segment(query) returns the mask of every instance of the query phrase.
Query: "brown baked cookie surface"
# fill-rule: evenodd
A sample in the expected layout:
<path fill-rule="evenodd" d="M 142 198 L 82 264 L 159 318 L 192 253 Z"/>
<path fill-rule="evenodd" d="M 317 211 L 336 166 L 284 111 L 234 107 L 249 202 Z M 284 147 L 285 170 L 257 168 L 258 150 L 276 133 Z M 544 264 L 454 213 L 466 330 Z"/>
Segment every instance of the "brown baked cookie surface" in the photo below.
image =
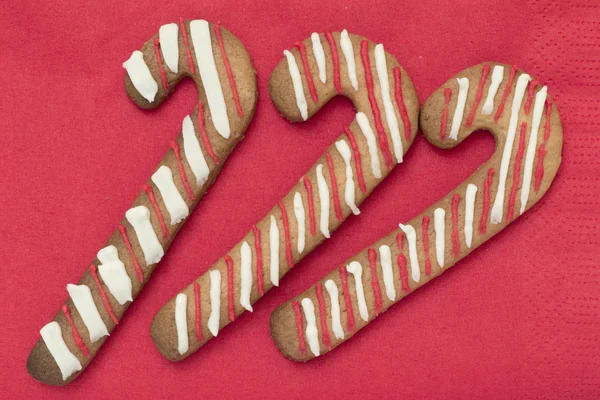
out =
<path fill-rule="evenodd" d="M 181 360 L 196 351 L 244 312 L 253 310 L 252 305 L 270 289 L 297 263 L 327 238 L 352 214 L 359 214 L 360 204 L 402 159 L 414 140 L 417 129 L 419 106 L 415 90 L 407 73 L 383 47 L 364 38 L 344 32 L 314 34 L 284 53 L 284 59 L 277 64 L 270 78 L 269 87 L 273 102 L 284 118 L 297 123 L 310 118 L 334 96 L 341 95 L 348 97 L 356 107 L 357 117 L 296 184 L 263 218 L 254 225 L 239 243 L 209 269 L 167 303 L 156 316 L 151 325 L 151 334 L 159 351 L 169 360 Z"/>
<path fill-rule="evenodd" d="M 489 130 L 497 142 L 493 156 L 462 184 L 415 218 L 359 253 L 300 295 L 277 308 L 271 316 L 271 335 L 283 355 L 294 361 L 306 361 L 330 351 L 347 340 L 392 305 L 442 273 L 500 231 L 539 201 L 551 185 L 560 164 L 563 138 L 560 116 L 545 87 L 523 71 L 509 65 L 493 63 L 483 63 L 466 69 L 442 85 L 425 103 L 421 110 L 420 125 L 427 140 L 439 148 L 451 148 L 458 145 L 476 130 Z"/>
<path fill-rule="evenodd" d="M 242 43 L 226 29 L 202 20 L 181 21 L 165 25 L 123 64 L 126 70 L 125 88 L 129 97 L 141 108 L 154 108 L 161 104 L 182 78 L 191 77 L 199 88 L 199 101 L 197 109 L 183 120 L 181 134 L 165 147 L 168 151 L 119 225 L 77 284 L 67 286 L 69 297 L 50 323 L 44 326 L 40 332 L 42 337 L 35 345 L 28 358 L 27 368 L 32 378 L 57 387 L 72 381 L 86 368 L 142 289 L 180 229 L 213 182 L 235 146 L 242 138 L 255 112 L 257 93 L 255 72 L 249 56 Z"/>

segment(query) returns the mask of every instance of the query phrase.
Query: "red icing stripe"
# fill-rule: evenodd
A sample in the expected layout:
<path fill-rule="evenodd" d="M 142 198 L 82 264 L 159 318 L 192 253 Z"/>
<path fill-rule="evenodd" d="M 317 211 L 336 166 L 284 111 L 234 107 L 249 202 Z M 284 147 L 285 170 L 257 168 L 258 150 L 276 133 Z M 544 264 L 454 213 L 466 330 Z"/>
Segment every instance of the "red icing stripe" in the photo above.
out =
<path fill-rule="evenodd" d="M 371 273 L 371 283 L 375 301 L 375 309 L 376 315 L 379 315 L 381 311 L 383 306 L 382 301 L 381 291 L 378 278 L 377 271 L 377 255 L 374 249 L 370 248 L 368 250 L 368 256 Z"/>
<path fill-rule="evenodd" d="M 546 119 L 545 125 L 544 142 L 539 146 L 538 153 L 538 159 L 535 172 L 535 183 L 534 188 L 536 192 L 539 190 L 544 173 L 543 159 L 547 153 L 546 147 L 550 133 L 551 125 L 551 121 L 552 105 L 551 101 L 547 100 L 545 113 Z"/>
<path fill-rule="evenodd" d="M 460 255 L 460 243 L 459 238 L 458 217 L 459 219 L 458 212 L 458 206 L 460 202 L 461 198 L 459 194 L 454 194 L 452 198 L 452 242 L 453 250 L 455 258 L 458 258 Z"/>
<path fill-rule="evenodd" d="M 344 292 L 344 300 L 346 308 L 347 324 L 347 330 L 351 333 L 353 333 L 355 329 L 355 323 L 353 311 L 353 308 L 349 291 L 346 266 L 340 266 L 339 271 L 341 279 L 343 292 Z"/>
<path fill-rule="evenodd" d="M 188 63 L 191 75 L 195 73 L 195 69 L 190 50 L 185 24 L 183 18 L 180 18 L 179 24 L 186 50 Z"/>
<path fill-rule="evenodd" d="M 325 345 L 330 351 L 332 347 L 327 324 L 327 316 L 323 294 L 322 286 L 320 282 L 316 284 L 316 293 L 318 302 L 320 322 L 321 326 L 322 340 Z"/>
<path fill-rule="evenodd" d="M 329 169 L 329 172 L 332 188 L 334 207 L 336 216 L 339 221 L 343 221 L 343 217 L 340 204 L 339 195 L 336 176 L 335 175 L 335 171 L 332 159 L 329 153 L 325 153 Z"/>
<path fill-rule="evenodd" d="M 452 92 L 451 88 L 445 88 L 444 91 L 445 100 L 445 104 L 442 115 L 441 121 L 440 132 L 440 136 L 442 141 L 446 139 L 447 123 L 449 106 L 451 99 Z"/>
<path fill-rule="evenodd" d="M 310 231 L 313 236 L 316 234 L 315 211 L 314 213 L 314 202 L 311 181 L 304 175 L 302 179 L 307 193 L 309 210 L 310 227 Z"/>
<path fill-rule="evenodd" d="M 69 324 L 70 325 L 73 337 L 76 344 L 82 352 L 87 358 L 90 358 L 90 353 L 87 347 L 83 341 L 75 325 L 68 307 L 65 303 L 62 307 L 63 313 Z"/>
<path fill-rule="evenodd" d="M 262 256 L 261 239 L 260 232 L 256 225 L 252 225 L 252 229 L 254 237 L 254 241 L 256 256 L 256 264 L 257 284 L 259 295 L 262 296 L 264 295 L 263 276 L 263 265 Z"/>
<path fill-rule="evenodd" d="M 511 220 L 514 216 L 514 210 L 516 195 L 517 190 L 520 178 L 520 173 L 522 160 L 524 152 L 526 130 L 527 126 L 527 122 L 523 122 L 521 127 L 520 136 L 519 146 L 515 158 L 514 170 L 513 175 L 513 183 L 510 194 L 509 199 L 507 214 L 507 219 Z"/>
<path fill-rule="evenodd" d="M 230 322 L 234 322 L 236 317 L 235 313 L 234 296 L 233 267 L 233 260 L 229 255 L 225 255 L 224 259 L 225 259 L 227 267 L 228 291 L 228 311 Z"/>
<path fill-rule="evenodd" d="M 89 268 L 92 276 L 95 282 L 105 308 L 111 319 L 117 326 L 119 322 L 111 307 L 110 303 L 98 277 L 97 267 L 93 263 Z"/>
<path fill-rule="evenodd" d="M 360 190 L 364 193 L 366 193 L 366 186 L 362 170 L 361 156 L 353 133 L 349 127 L 344 127 L 344 131 L 350 142 L 353 151 L 355 168 Z"/>
<path fill-rule="evenodd" d="M 160 53 L 160 42 L 159 37 L 155 37 L 154 42 L 154 47 L 155 55 L 157 60 L 157 64 L 159 68 L 159 72 L 162 82 L 164 88 L 167 93 L 169 90 L 169 86 L 164 68 L 162 64 L 162 59 Z"/>
<path fill-rule="evenodd" d="M 374 91 L 374 87 L 368 50 L 368 42 L 364 39 L 361 43 L 361 51 L 360 51 L 365 74 L 365 78 L 368 96 L 379 140 L 380 147 L 385 160 L 386 165 L 390 170 L 393 166 L 393 160 L 389 148 L 387 137 L 383 126 L 381 120 L 380 110 L 375 97 Z"/>
<path fill-rule="evenodd" d="M 325 35 L 329 45 L 331 52 L 333 64 L 334 84 L 338 94 L 341 94 L 342 92 L 340 77 L 339 58 L 337 49 L 337 45 L 333 36 L 331 32 L 326 32 Z"/>
<path fill-rule="evenodd" d="M 205 123 L 204 110 L 203 105 L 201 101 L 199 101 L 198 106 L 198 113 L 197 120 L 198 126 L 200 130 L 202 139 L 206 150 L 209 155 L 213 160 L 215 164 L 219 164 L 219 160 L 214 153 L 207 134 L 205 127 Z"/>
<path fill-rule="evenodd" d="M 225 66 L 228 78 L 232 91 L 236 108 L 237 113 L 241 118 L 243 116 L 243 112 L 237 88 L 231 67 L 225 50 L 224 44 L 221 33 L 221 27 L 217 24 L 213 25 L 213 29 L 217 38 L 220 48 Z"/>
<path fill-rule="evenodd" d="M 201 311 L 200 292 L 200 288 L 199 284 L 196 280 L 194 283 L 194 289 L 195 311 L 195 331 L 196 337 L 199 342 L 204 341 L 203 334 L 201 328 Z"/>
<path fill-rule="evenodd" d="M 306 345 L 303 328 L 303 320 L 299 302 L 297 301 L 292 301 L 292 307 L 295 314 L 295 318 L 299 343 L 299 349 L 302 355 L 306 355 Z"/>
<path fill-rule="evenodd" d="M 144 282 L 143 274 L 140 266 L 134 252 L 131 244 L 128 238 L 126 229 L 123 225 L 119 225 L 119 230 L 122 238 L 127 249 L 132 259 L 137 276 L 140 282 Z"/>
<path fill-rule="evenodd" d="M 529 115 L 534 96 L 533 96 L 535 88 L 537 87 L 539 83 L 537 80 L 532 80 L 534 81 L 531 81 L 528 87 L 528 93 L 526 102 L 524 108 L 526 115 Z"/>
<path fill-rule="evenodd" d="M 180 149 L 176 141 L 171 141 L 171 148 L 172 148 L 178 164 L 178 168 L 181 179 L 187 194 L 189 200 L 192 201 L 194 200 L 194 196 L 188 181 L 183 165 L 180 155 Z"/>
<path fill-rule="evenodd" d="M 422 219 L 422 235 L 423 247 L 425 255 L 425 271 L 427 277 L 431 274 L 431 263 L 429 253 L 429 239 L 428 232 L 430 219 L 428 215 L 424 215 Z"/>
<path fill-rule="evenodd" d="M 512 65 L 510 73 L 509 80 L 505 88 L 497 111 L 494 117 L 494 120 L 496 123 L 503 113 L 506 101 L 511 92 L 515 76 L 517 69 L 514 65 L 513 67 Z"/>
<path fill-rule="evenodd" d="M 483 205 L 481 218 L 479 227 L 479 231 L 482 235 L 486 233 L 486 225 L 489 212 L 490 204 L 490 187 L 492 183 L 494 174 L 495 173 L 494 168 L 489 168 L 487 178 L 484 183 L 483 201 L 484 203 Z"/>
<path fill-rule="evenodd" d="M 402 290 L 407 293 L 410 293 L 410 287 L 408 281 L 407 261 L 403 253 L 403 233 L 399 232 L 396 237 L 397 245 L 400 251 L 400 252 L 397 258 L 397 262 L 399 269 L 399 275 L 400 277 Z"/>
<path fill-rule="evenodd" d="M 316 103 L 318 102 L 318 97 L 309 66 L 306 52 L 306 48 L 303 42 L 296 42 L 295 45 L 299 50 L 307 82 L 311 96 L 312 100 Z"/>
<path fill-rule="evenodd" d="M 490 69 L 490 64 L 484 64 L 482 71 L 482 76 L 481 76 L 474 104 L 466 122 L 466 127 L 470 127 L 474 119 L 477 108 L 481 100 L 483 93 L 483 88 L 488 76 Z"/>
<path fill-rule="evenodd" d="M 285 240 L 286 250 L 286 257 L 289 268 L 294 268 L 294 263 L 292 255 L 291 244 L 290 231 L 288 218 L 287 213 L 283 204 L 282 201 L 278 201 L 278 205 L 282 215 L 282 219 L 284 227 Z"/>
<path fill-rule="evenodd" d="M 142 187 L 147 194 L 148 198 L 151 203 L 156 214 L 158 218 L 161 229 L 165 238 L 169 239 L 170 235 L 167 229 L 162 213 L 154 196 L 153 191 L 151 185 L 146 184 Z"/>
<path fill-rule="evenodd" d="M 401 71 L 400 67 L 396 66 L 393 71 L 394 75 L 395 96 L 400 115 L 404 125 L 404 132 L 406 140 L 410 140 L 412 134 L 411 123 L 410 119 L 407 112 L 403 97 L 402 89 L 401 76 Z"/>

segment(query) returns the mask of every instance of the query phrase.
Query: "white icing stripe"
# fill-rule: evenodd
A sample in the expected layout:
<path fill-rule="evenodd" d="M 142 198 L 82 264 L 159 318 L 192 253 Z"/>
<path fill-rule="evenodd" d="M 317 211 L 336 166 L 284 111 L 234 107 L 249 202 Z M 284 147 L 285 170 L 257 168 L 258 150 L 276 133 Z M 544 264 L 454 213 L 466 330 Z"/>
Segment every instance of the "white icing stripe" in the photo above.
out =
<path fill-rule="evenodd" d="M 460 127 L 462 123 L 468 90 L 469 86 L 469 82 L 468 78 L 458 78 L 457 80 L 459 88 L 457 103 L 452 122 L 450 134 L 451 139 L 457 140 Z"/>
<path fill-rule="evenodd" d="M 382 245 L 379 249 L 382 271 L 384 285 L 386 290 L 386 294 L 389 300 L 394 301 L 396 297 L 396 293 L 394 283 L 391 251 L 390 247 L 386 245 Z"/>
<path fill-rule="evenodd" d="M 132 282 L 126 271 L 124 264 L 119 258 L 117 248 L 111 245 L 104 248 L 98 252 L 97 257 L 101 264 L 98 267 L 99 274 L 106 285 L 109 291 L 119 304 L 123 305 L 128 301 L 133 301 L 132 296 Z"/>
<path fill-rule="evenodd" d="M 346 61 L 348 72 L 349 78 L 353 87 L 355 91 L 358 91 L 358 82 L 357 78 L 354 54 L 352 42 L 350 38 L 346 29 L 344 29 L 341 34 L 340 39 L 340 45 L 341 49 Z"/>
<path fill-rule="evenodd" d="M 178 26 L 175 22 L 170 24 L 162 25 L 159 29 L 159 41 L 164 60 L 169 69 L 174 73 L 178 73 L 179 53 L 178 30 Z"/>
<path fill-rule="evenodd" d="M 207 325 L 209 330 L 214 337 L 218 335 L 220 324 L 221 293 L 221 274 L 219 270 L 210 270 L 210 293 L 211 309 Z"/>
<path fill-rule="evenodd" d="M 328 293 L 330 298 L 331 308 L 331 318 L 332 330 L 334 334 L 337 339 L 343 339 L 345 335 L 341 324 L 341 320 L 339 298 L 339 294 L 337 286 L 334 281 L 330 279 L 331 280 L 326 281 L 324 285 Z"/>
<path fill-rule="evenodd" d="M 60 369 L 63 381 L 76 372 L 82 370 L 81 364 L 76 356 L 68 348 L 63 338 L 61 328 L 58 322 L 52 321 L 44 326 L 40 331 L 40 334 L 49 351 L 59 368 Z"/>
<path fill-rule="evenodd" d="M 271 214 L 270 221 L 270 230 L 269 234 L 270 242 L 270 277 L 271 281 L 274 286 L 279 286 L 279 256 L 280 236 L 279 229 L 277 225 L 275 217 Z"/>
<path fill-rule="evenodd" d="M 330 238 L 329 225 L 329 212 L 330 204 L 329 189 L 326 181 L 323 174 L 323 166 L 324 165 L 320 164 L 316 167 L 317 183 L 319 195 L 320 209 L 320 229 L 325 238 Z"/>
<path fill-rule="evenodd" d="M 126 213 L 126 218 L 131 225 L 133 227 L 145 257 L 145 261 L 148 266 L 159 262 L 164 255 L 164 251 L 157 237 L 153 227 L 150 221 L 150 213 L 147 207 L 143 206 L 139 206 L 129 209 Z"/>
<path fill-rule="evenodd" d="M 465 240 L 467 247 L 470 248 L 472 243 L 473 232 L 474 214 L 474 209 L 476 194 L 478 190 L 477 186 L 474 184 L 469 184 L 466 189 L 465 198 L 465 224 L 464 228 Z"/>
<path fill-rule="evenodd" d="M 196 179 L 196 184 L 200 186 L 204 184 L 207 180 L 210 172 L 206 161 L 201 149 L 199 141 L 196 135 L 193 123 L 189 115 L 184 118 L 182 126 L 184 155 Z"/>
<path fill-rule="evenodd" d="M 499 87 L 503 80 L 504 74 L 504 67 L 502 66 L 496 65 L 492 72 L 492 78 L 491 82 L 486 99 L 482 108 L 482 115 L 489 115 L 493 112 L 494 106 L 494 99 Z"/>
<path fill-rule="evenodd" d="M 151 178 L 153 182 L 157 187 L 163 200 L 165 206 L 171 217 L 171 225 L 174 225 L 178 223 L 189 215 L 189 209 L 183 198 L 179 192 L 174 182 L 172 172 L 169 167 L 162 165 L 158 169 L 152 176 Z"/>
<path fill-rule="evenodd" d="M 350 148 L 345 140 L 340 140 L 335 143 L 336 148 L 342 157 L 344 161 L 346 168 L 345 196 L 345 202 L 347 206 L 351 209 L 354 215 L 359 215 L 360 211 L 357 207 L 355 203 L 355 185 L 353 177 L 353 172 L 351 163 L 351 159 L 352 153 Z"/>
<path fill-rule="evenodd" d="M 302 307 L 305 317 L 307 323 L 306 330 L 306 336 L 309 347 L 314 356 L 320 356 L 320 348 L 318 332 L 316 321 L 314 304 L 311 299 L 307 298 L 303 298 L 301 302 Z"/>
<path fill-rule="evenodd" d="M 399 164 L 403 161 L 403 147 L 395 111 L 391 98 L 388 74 L 387 62 L 383 44 L 377 44 L 375 47 L 374 54 L 378 79 L 380 84 L 381 95 L 382 97 L 387 124 L 390 131 L 395 155 Z"/>
<path fill-rule="evenodd" d="M 297 106 L 301 114 L 302 120 L 307 120 L 308 116 L 308 108 L 306 99 L 304 94 L 301 76 L 293 54 L 287 50 L 284 50 L 284 54 L 287 60 L 289 73 L 291 78 L 296 100 Z"/>
<path fill-rule="evenodd" d="M 416 240 L 416 233 L 415 229 L 411 225 L 407 225 L 399 224 L 400 229 L 403 231 L 407 239 L 409 248 L 409 254 L 411 269 L 411 276 L 413 281 L 417 283 L 420 281 L 420 269 L 419 265 L 417 249 Z"/>
<path fill-rule="evenodd" d="M 445 217 L 446 211 L 442 208 L 437 208 L 434 212 L 434 225 L 436 238 L 435 242 L 436 248 L 436 257 L 437 261 L 441 268 L 445 267 L 444 266 L 445 252 Z"/>
<path fill-rule="evenodd" d="M 370 156 L 371 164 L 371 168 L 373 175 L 377 178 L 381 178 L 382 176 L 380 165 L 378 150 L 377 140 L 371 127 L 367 116 L 362 112 L 356 113 L 356 119 L 360 129 L 366 140 Z"/>
<path fill-rule="evenodd" d="M 369 316 L 364 291 L 362 279 L 362 265 L 356 261 L 352 261 L 346 268 L 348 272 L 352 274 L 354 278 L 355 282 L 355 286 L 358 305 L 359 309 L 359 313 L 361 317 L 364 321 L 368 321 Z"/>
<path fill-rule="evenodd" d="M 109 335 L 107 328 L 102 319 L 95 304 L 90 288 L 85 285 L 81 285 L 67 284 L 67 290 L 77 310 L 89 333 L 90 341 L 94 343 L 101 338 Z"/>
<path fill-rule="evenodd" d="M 322 83 L 326 83 L 326 61 L 324 52 L 320 38 L 318 33 L 315 32 L 311 34 L 312 47 L 314 55 L 317 65 L 320 79 Z"/>
<path fill-rule="evenodd" d="M 245 240 L 242 244 L 240 252 L 240 305 L 244 307 L 248 311 L 252 312 L 253 310 L 250 299 L 253 281 L 252 266 L 252 252 L 250 247 Z"/>
<path fill-rule="evenodd" d="M 518 78 L 512 105 L 509 125 L 507 133 L 506 141 L 502 156 L 499 178 L 498 188 L 493 206 L 491 210 L 491 223 L 496 224 L 501 223 L 503 219 L 504 202 L 506 181 L 512 153 L 513 146 L 516 133 L 519 115 L 519 111 L 521 107 L 522 100 L 529 81 L 530 81 L 530 76 L 526 74 L 521 74 Z"/>
<path fill-rule="evenodd" d="M 303 204 L 302 198 L 299 192 L 296 192 L 294 196 L 294 212 L 297 224 L 298 233 L 297 240 L 297 250 L 300 255 L 303 251 L 305 246 L 305 212 Z"/>
<path fill-rule="evenodd" d="M 189 347 L 188 339 L 187 318 L 187 297 L 184 293 L 179 293 L 176 298 L 175 313 L 175 318 L 177 334 L 178 342 L 178 350 L 179 354 L 184 354 L 188 351 Z"/>
<path fill-rule="evenodd" d="M 520 215 L 524 212 L 529 197 L 531 181 L 532 178 L 538 132 L 542 117 L 547 96 L 547 87 L 545 86 L 537 92 L 534 105 L 531 129 L 530 133 L 528 146 L 526 154 L 522 188 L 521 189 L 521 196 Z"/>
<path fill-rule="evenodd" d="M 226 105 L 213 53 L 209 23 L 204 20 L 192 20 L 189 25 L 190 32 L 194 49 L 199 72 L 206 95 L 210 112 L 214 126 L 218 133 L 226 139 L 230 137 L 230 128 Z"/>
<path fill-rule="evenodd" d="M 132 83 L 140 95 L 145 98 L 148 102 L 152 103 L 153 102 L 158 91 L 158 84 L 154 79 L 143 57 L 143 53 L 136 49 L 132 54 L 128 60 L 122 64 L 124 68 L 125 68 Z"/>

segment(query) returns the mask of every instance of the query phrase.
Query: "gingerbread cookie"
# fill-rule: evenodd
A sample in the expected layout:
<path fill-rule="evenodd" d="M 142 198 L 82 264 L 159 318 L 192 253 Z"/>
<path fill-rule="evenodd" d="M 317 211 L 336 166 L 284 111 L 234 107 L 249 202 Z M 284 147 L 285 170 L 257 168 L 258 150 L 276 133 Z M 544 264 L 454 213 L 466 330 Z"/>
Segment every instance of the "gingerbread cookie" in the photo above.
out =
<path fill-rule="evenodd" d="M 197 83 L 200 98 L 197 109 L 183 120 L 182 133 L 170 143 L 170 148 L 118 227 L 77 284 L 66 285 L 69 297 L 52 321 L 41 329 L 41 338 L 34 347 L 27 361 L 27 370 L 36 380 L 52 385 L 64 385 L 74 380 L 91 361 L 130 305 L 142 289 L 185 221 L 214 181 L 235 145 L 240 141 L 254 114 L 257 98 L 255 73 L 249 56 L 242 43 L 228 30 L 203 20 L 181 21 L 165 25 L 123 64 L 126 70 L 125 87 L 130 98 L 141 108 L 155 108 L 163 102 L 181 79 L 189 76 Z"/>
<path fill-rule="evenodd" d="M 448 81 L 427 100 L 421 111 L 420 124 L 425 137 L 434 145 L 441 148 L 450 148 L 458 145 L 474 131 L 483 129 L 491 132 L 497 143 L 496 150 L 490 159 L 463 183 L 445 197 L 415 218 L 353 257 L 302 294 L 279 307 L 271 316 L 271 334 L 282 354 L 291 360 L 306 361 L 331 350 L 350 338 L 382 312 L 411 292 L 438 276 L 504 228 L 540 200 L 552 183 L 561 161 L 562 127 L 557 109 L 544 86 L 516 67 L 494 63 L 484 63 L 466 69 Z"/>
<path fill-rule="evenodd" d="M 358 112 L 356 118 L 336 141 L 280 202 L 246 234 L 240 243 L 163 307 L 151 323 L 151 334 L 159 351 L 169 360 L 181 360 L 197 350 L 245 311 L 253 311 L 252 305 L 279 281 L 293 266 L 331 235 L 350 214 L 359 214 L 359 205 L 401 160 L 413 141 L 417 130 L 419 104 L 411 80 L 393 56 L 384 51 L 383 44 L 376 45 L 362 37 L 344 32 L 338 33 L 313 33 L 311 37 L 295 44 L 291 50 L 284 51 L 285 58 L 274 68 L 269 86 L 273 102 L 282 115 L 290 121 L 301 121 L 310 118 L 333 97 L 343 94 L 352 101 Z"/>

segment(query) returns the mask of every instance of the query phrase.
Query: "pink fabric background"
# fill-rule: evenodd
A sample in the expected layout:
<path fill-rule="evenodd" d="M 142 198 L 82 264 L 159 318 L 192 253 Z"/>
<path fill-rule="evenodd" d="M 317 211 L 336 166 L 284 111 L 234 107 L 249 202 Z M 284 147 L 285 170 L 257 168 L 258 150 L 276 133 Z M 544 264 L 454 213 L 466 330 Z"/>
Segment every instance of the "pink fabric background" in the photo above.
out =
<path fill-rule="evenodd" d="M 0 384 L 5 398 L 260 398 L 375 398 L 600 399 L 600 216 L 600 136 L 600 3 L 594 0 L 446 1 L 310 1 L 300 2 L 258 1 L 121 1 L 83 2 L 77 6 L 71 1 L 0 1 L 0 159 L 2 170 L 0 177 Z M 278 116 L 268 97 L 268 77 L 284 50 L 313 31 L 346 29 L 385 44 L 409 72 L 422 102 L 449 77 L 466 67 L 486 60 L 518 64 L 548 86 L 557 102 L 564 126 L 563 166 L 546 197 L 531 211 L 440 278 L 396 306 L 346 344 L 325 357 L 301 366 L 282 358 L 269 337 L 269 315 L 279 304 L 299 293 L 332 268 L 450 192 L 493 152 L 493 141 L 489 135 L 476 135 L 454 151 L 440 151 L 419 136 L 404 161 L 363 205 L 360 217 L 352 217 L 331 239 L 304 260 L 265 299 L 201 351 L 178 364 L 167 361 L 154 349 L 148 325 L 160 306 L 229 249 L 283 196 L 354 116 L 350 102 L 336 98 L 310 122 L 293 126 Z M 181 17 L 221 22 L 246 44 L 258 73 L 260 99 L 253 124 L 151 280 L 87 371 L 67 388 L 52 388 L 36 383 L 26 374 L 25 361 L 41 327 L 54 315 L 66 297 L 65 284 L 77 280 L 114 228 L 180 129 L 182 119 L 196 104 L 196 88 L 185 81 L 162 107 L 149 113 L 136 108 L 124 94 L 122 62 L 163 24 Z"/>

